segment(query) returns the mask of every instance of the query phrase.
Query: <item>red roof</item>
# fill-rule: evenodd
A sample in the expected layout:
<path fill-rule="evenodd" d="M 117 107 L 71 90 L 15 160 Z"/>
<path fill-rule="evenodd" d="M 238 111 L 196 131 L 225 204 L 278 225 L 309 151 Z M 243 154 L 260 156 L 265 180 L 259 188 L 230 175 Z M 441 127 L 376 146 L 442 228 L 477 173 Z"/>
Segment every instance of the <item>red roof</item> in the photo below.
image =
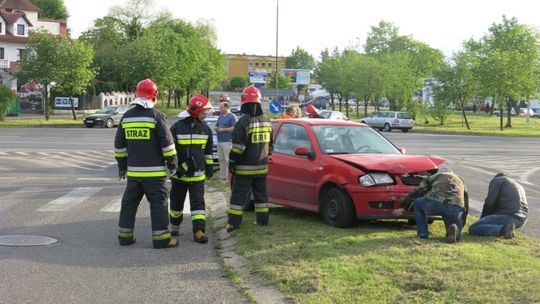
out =
<path fill-rule="evenodd" d="M 16 22 L 21 17 L 25 19 L 29 27 L 33 26 L 32 24 L 23 12 L 16 12 L 12 13 L 4 12 L 0 11 L 0 15 L 4 18 L 7 24 L 12 24 Z"/>
<path fill-rule="evenodd" d="M 14 10 L 30 11 L 39 12 L 42 10 L 40 8 L 34 5 L 27 0 L 0 0 L 0 8 L 6 8 Z"/>
<path fill-rule="evenodd" d="M 29 38 L 28 37 L 16 36 L 8 32 L 5 33 L 7 34 L 1 35 L 0 36 L 0 42 L 8 42 L 21 43 L 25 44 L 27 43 Z"/>

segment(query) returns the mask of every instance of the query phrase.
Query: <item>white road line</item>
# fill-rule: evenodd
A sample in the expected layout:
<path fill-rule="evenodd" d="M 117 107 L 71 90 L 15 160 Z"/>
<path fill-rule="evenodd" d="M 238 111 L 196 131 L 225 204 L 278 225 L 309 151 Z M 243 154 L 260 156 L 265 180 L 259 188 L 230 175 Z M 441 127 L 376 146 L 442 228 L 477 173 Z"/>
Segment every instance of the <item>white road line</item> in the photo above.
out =
<path fill-rule="evenodd" d="M 47 189 L 43 187 L 26 187 L 13 192 L 6 195 L 3 195 L 0 201 L 0 211 L 4 211 L 14 205 L 28 201 L 37 196 L 42 192 Z"/>
<path fill-rule="evenodd" d="M 101 187 L 78 187 L 63 196 L 56 199 L 37 209 L 37 211 L 66 211 L 71 209 L 92 196 L 102 189 Z"/>
<path fill-rule="evenodd" d="M 23 152 L 15 152 L 16 154 L 25 156 L 29 156 L 29 153 Z"/>
<path fill-rule="evenodd" d="M 102 212 L 119 212 L 121 207 L 121 205 L 122 197 L 118 197 L 114 199 L 111 202 L 101 209 L 99 210 Z"/>

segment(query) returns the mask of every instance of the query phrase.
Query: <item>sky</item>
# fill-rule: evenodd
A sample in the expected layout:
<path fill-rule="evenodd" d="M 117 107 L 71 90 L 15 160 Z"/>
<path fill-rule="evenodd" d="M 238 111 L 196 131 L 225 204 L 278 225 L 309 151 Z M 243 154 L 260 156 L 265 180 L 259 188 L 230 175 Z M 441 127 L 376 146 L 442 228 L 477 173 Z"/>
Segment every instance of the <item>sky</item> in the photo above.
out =
<path fill-rule="evenodd" d="M 540 31 L 540 0 L 449 0 L 445 1 L 433 0 L 373 0 L 369 1 L 351 0 L 169 0 L 153 0 L 155 12 L 165 9 L 171 12 L 174 17 L 193 22 L 204 20 L 214 25 L 218 36 L 217 47 L 227 54 L 276 55 L 276 12 L 279 12 L 278 33 L 278 56 L 288 56 L 298 46 L 310 53 L 315 59 L 319 59 L 321 51 L 334 49 L 357 48 L 361 51 L 372 26 L 376 26 L 382 20 L 392 23 L 399 28 L 399 34 L 410 36 L 440 50 L 447 56 L 462 49 L 462 42 L 471 38 L 477 40 L 484 36 L 493 23 L 501 23 L 503 15 L 517 18 L 520 23 L 528 25 Z M 93 20 L 106 16 L 113 5 L 124 6 L 128 0 L 64 0 L 69 16 L 68 25 L 74 38 L 93 25 Z M 276 8 L 279 1 L 279 10 Z"/>

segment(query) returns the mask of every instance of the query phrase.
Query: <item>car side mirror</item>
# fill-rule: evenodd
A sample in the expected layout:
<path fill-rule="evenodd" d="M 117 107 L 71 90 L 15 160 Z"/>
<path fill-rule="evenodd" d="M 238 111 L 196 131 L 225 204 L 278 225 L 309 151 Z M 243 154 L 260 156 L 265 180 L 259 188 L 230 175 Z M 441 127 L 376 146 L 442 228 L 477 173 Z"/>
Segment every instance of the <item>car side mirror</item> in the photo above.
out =
<path fill-rule="evenodd" d="M 406 149 L 401 147 L 396 148 L 402 153 L 400 154 L 406 154 Z"/>
<path fill-rule="evenodd" d="M 295 155 L 306 156 L 310 159 L 313 159 L 314 157 L 314 155 L 309 151 L 308 147 L 304 146 L 297 146 L 294 150 Z"/>

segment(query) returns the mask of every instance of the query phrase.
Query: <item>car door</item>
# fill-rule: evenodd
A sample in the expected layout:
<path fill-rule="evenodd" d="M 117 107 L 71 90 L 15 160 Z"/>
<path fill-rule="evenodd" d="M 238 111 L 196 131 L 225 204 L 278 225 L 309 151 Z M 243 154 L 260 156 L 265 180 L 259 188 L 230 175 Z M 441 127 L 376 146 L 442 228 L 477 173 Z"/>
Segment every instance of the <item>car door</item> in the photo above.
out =
<path fill-rule="evenodd" d="M 118 125 L 124 114 L 130 107 L 128 106 L 119 106 L 115 111 L 113 116 L 114 125 Z"/>
<path fill-rule="evenodd" d="M 310 159 L 306 156 L 294 155 L 295 148 L 299 146 L 306 146 L 310 151 L 314 152 L 313 137 L 308 130 L 302 124 L 290 123 L 282 123 L 277 132 L 274 143 L 274 150 L 271 156 L 269 156 L 269 172 L 267 186 L 269 198 L 279 203 L 305 209 L 314 210 L 318 210 L 317 192 L 317 188 L 321 173 L 320 169 L 318 168 L 316 159 Z"/>
<path fill-rule="evenodd" d="M 377 113 L 373 113 L 369 120 L 368 125 L 369 125 L 374 128 L 380 128 L 382 127 L 384 123 L 384 119 L 383 114 L 385 113 L 379 112 L 375 112 Z"/>

